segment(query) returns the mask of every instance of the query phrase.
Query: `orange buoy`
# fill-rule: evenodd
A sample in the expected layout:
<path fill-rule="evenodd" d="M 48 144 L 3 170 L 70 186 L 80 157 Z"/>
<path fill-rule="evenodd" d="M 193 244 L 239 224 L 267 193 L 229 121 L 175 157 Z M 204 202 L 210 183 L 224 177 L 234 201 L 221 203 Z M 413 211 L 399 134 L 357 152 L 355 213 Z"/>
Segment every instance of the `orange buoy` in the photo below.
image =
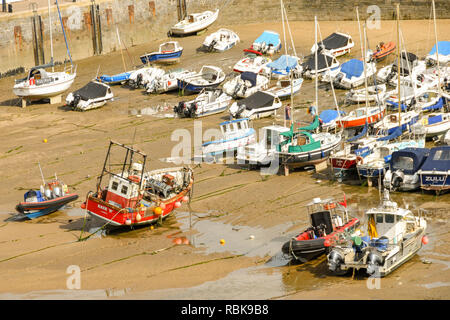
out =
<path fill-rule="evenodd" d="M 223 239 L 221 239 L 220 242 L 221 245 L 224 245 L 225 244 L 225 240 Z"/>
<path fill-rule="evenodd" d="M 47 143 L 47 139 L 43 139 L 43 142 L 46 143 Z"/>
<path fill-rule="evenodd" d="M 189 240 L 186 238 L 183 239 L 183 244 L 188 245 L 190 244 Z"/>
<path fill-rule="evenodd" d="M 161 215 L 163 213 L 163 209 L 160 207 L 155 207 L 154 209 L 154 213 L 157 215 Z"/>
<path fill-rule="evenodd" d="M 188 196 L 183 196 L 182 201 L 184 202 L 188 202 L 189 198 Z"/>
<path fill-rule="evenodd" d="M 82 208 L 80 209 L 86 209 L 86 204 L 87 203 L 83 202 L 80 207 Z"/>
<path fill-rule="evenodd" d="M 422 242 L 424 245 L 428 244 L 429 240 L 427 236 L 426 235 L 422 237 Z"/>

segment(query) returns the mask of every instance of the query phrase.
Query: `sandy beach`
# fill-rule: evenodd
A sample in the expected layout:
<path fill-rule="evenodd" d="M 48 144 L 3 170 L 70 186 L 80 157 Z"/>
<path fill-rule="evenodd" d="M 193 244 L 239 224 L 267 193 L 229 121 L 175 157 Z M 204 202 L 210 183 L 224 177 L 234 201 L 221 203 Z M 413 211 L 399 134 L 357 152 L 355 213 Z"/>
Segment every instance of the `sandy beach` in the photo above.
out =
<path fill-rule="evenodd" d="M 295 170 L 287 177 L 278 175 L 262 176 L 258 170 L 247 170 L 235 164 L 193 164 L 195 179 L 191 218 L 186 204 L 160 226 L 97 234 L 85 241 L 77 241 L 82 233 L 87 235 L 103 224 L 85 215 L 80 206 L 88 192 L 95 189 L 96 178 L 100 173 L 110 139 L 133 145 L 148 154 L 147 168 L 156 169 L 176 165 L 163 159 L 171 157 L 172 148 L 179 142 L 170 140 L 175 129 L 187 129 L 193 135 L 194 120 L 165 117 L 178 102 L 194 97 L 180 97 L 177 92 L 159 95 L 146 95 L 143 91 L 113 86 L 115 99 L 104 107 L 86 112 L 74 112 L 62 104 L 33 103 L 24 109 L 12 91 L 14 79 L 25 75 L 0 79 L 0 271 L 0 298 L 104 299 L 108 298 L 131 299 L 450 299 L 450 259 L 448 221 L 450 210 L 450 194 L 436 197 L 434 193 L 393 193 L 393 200 L 412 209 L 428 209 L 428 236 L 430 240 L 415 257 L 382 281 L 380 289 L 370 289 L 363 275 L 337 277 L 328 273 L 325 257 L 300 265 L 291 265 L 281 255 L 281 245 L 309 224 L 305 205 L 315 197 L 341 196 L 345 193 L 349 203 L 350 214 L 361 217 L 364 211 L 379 204 L 378 188 L 340 183 L 330 180 L 327 170 L 319 173 L 306 170 Z M 201 35 L 175 39 L 185 48 L 180 64 L 164 68 L 186 68 L 197 70 L 208 64 L 221 67 L 227 74 L 232 72 L 232 67 L 243 55 L 243 51 L 265 30 L 274 30 L 282 34 L 281 22 L 260 24 L 224 26 L 214 25 Z M 42 181 L 38 165 L 39 160 L 46 180 L 57 174 L 80 198 L 63 210 L 34 220 L 17 222 L 4 221 L 15 213 L 14 207 L 29 189 L 38 188 Z M 83 86 L 98 74 L 116 74 L 124 71 L 121 51 L 74 62 L 78 65 L 77 78 L 68 93 Z M 401 21 L 407 50 L 423 58 L 434 44 L 433 21 Z M 241 41 L 235 48 L 220 54 L 197 52 L 205 37 L 221 27 L 231 28 L 239 34 Z M 355 21 L 319 22 L 322 38 L 337 30 L 351 34 L 356 44 L 350 55 L 339 58 L 341 63 L 350 58 L 361 58 L 358 27 Z M 314 22 L 291 22 L 296 51 L 307 56 L 314 41 Z M 314 81 L 305 80 L 301 91 L 294 99 L 296 121 L 310 121 L 306 109 L 314 99 Z M 382 21 L 380 30 L 367 30 L 371 49 L 381 41 L 396 41 L 395 21 Z M 139 63 L 139 55 L 153 51 L 166 39 L 159 42 L 128 48 L 122 52 L 128 70 Z M 67 289 L 68 266 L 79 266 L 81 273 L 81 290 Z M 203 132 L 228 119 L 228 114 L 223 113 L 201 119 Z M 335 108 L 331 91 L 321 85 L 319 92 L 320 108 Z M 274 123 L 283 124 L 281 115 L 252 122 L 255 129 Z M 442 41 L 450 27 L 450 20 L 437 21 Z M 189 239 L 189 244 L 176 245 L 173 241 L 179 237 Z M 338 101 L 342 101 L 345 91 L 337 89 Z M 347 112 L 355 106 L 343 108 Z"/>

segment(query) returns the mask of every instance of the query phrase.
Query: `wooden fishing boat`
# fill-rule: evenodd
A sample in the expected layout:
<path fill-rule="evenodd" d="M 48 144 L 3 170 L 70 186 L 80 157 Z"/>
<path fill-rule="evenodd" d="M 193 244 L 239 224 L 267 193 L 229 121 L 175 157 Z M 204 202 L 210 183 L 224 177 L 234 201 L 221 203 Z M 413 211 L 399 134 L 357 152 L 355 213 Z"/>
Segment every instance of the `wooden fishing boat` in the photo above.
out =
<path fill-rule="evenodd" d="M 167 218 L 175 209 L 180 207 L 182 202 L 187 202 L 194 182 L 194 177 L 192 169 L 185 167 L 166 168 L 146 172 L 145 167 L 147 155 L 134 148 L 110 140 L 110 142 L 103 168 L 98 180 L 95 192 L 89 192 L 86 200 L 81 206 L 89 214 L 106 222 L 105 226 L 110 227 L 131 226 L 149 224 Z M 109 164 L 111 157 L 111 152 L 114 147 L 114 150 L 120 149 L 125 156 L 120 172 L 113 170 Z M 105 178 L 108 179 L 106 185 L 101 184 Z M 141 163 L 137 162 L 137 158 L 141 158 Z"/>

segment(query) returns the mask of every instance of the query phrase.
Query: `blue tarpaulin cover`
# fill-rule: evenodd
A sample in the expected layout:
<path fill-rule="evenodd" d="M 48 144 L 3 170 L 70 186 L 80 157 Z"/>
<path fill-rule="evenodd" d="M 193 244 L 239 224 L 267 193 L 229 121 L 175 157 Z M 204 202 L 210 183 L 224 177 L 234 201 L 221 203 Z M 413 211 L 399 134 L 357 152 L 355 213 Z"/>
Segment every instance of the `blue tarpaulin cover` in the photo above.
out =
<path fill-rule="evenodd" d="M 342 64 L 341 69 L 340 71 L 347 75 L 345 76 L 350 79 L 350 78 L 355 77 L 360 77 L 361 75 L 364 71 L 364 65 L 362 61 L 358 59 L 352 59 Z"/>
<path fill-rule="evenodd" d="M 428 157 L 421 168 L 421 170 L 426 171 L 434 171 L 432 170 L 441 171 L 446 171 L 450 170 L 450 146 L 438 146 L 440 147 L 435 147 L 431 149 Z"/>
<path fill-rule="evenodd" d="M 357 135 L 347 140 L 347 142 L 352 142 L 357 140 L 361 138 L 367 133 L 368 127 L 367 121 L 366 123 L 365 121 L 365 126 L 364 126 L 362 131 Z"/>
<path fill-rule="evenodd" d="M 292 56 L 286 55 L 282 55 L 281 57 L 267 65 L 270 68 L 276 70 L 280 70 L 287 71 L 293 69 L 298 63 L 298 59 Z"/>
<path fill-rule="evenodd" d="M 325 110 L 320 113 L 319 117 L 324 123 L 328 123 L 338 118 L 338 112 L 337 110 L 327 109 L 329 110 Z M 345 115 L 345 113 L 344 111 L 340 111 L 341 115 Z"/>
<path fill-rule="evenodd" d="M 392 157 L 390 162 L 390 166 L 391 170 L 396 170 L 401 169 L 404 173 L 409 175 L 413 174 L 418 171 L 428 156 L 431 149 L 425 148 L 404 148 L 406 149 L 399 150 L 392 153 Z M 413 167 L 410 169 L 405 169 L 402 163 L 404 157 L 413 159 Z"/>
<path fill-rule="evenodd" d="M 422 110 L 432 110 L 441 109 L 444 105 L 444 99 L 442 96 L 437 102 L 436 104 L 423 108 Z"/>
<path fill-rule="evenodd" d="M 390 135 L 383 137 L 377 139 L 377 141 L 387 141 L 392 140 L 402 135 L 402 131 L 401 127 L 397 127 Z"/>
<path fill-rule="evenodd" d="M 438 44 L 438 50 L 439 50 L 438 54 L 446 55 L 450 55 L 450 41 L 439 41 Z M 429 53 L 429 55 L 437 54 L 436 53 L 436 45 L 434 45 L 432 49 Z"/>
<path fill-rule="evenodd" d="M 390 100 L 386 100 L 386 105 L 389 110 L 398 110 L 398 103 Z M 406 104 L 402 103 L 401 106 L 401 111 L 406 111 L 408 107 Z"/>
<path fill-rule="evenodd" d="M 255 40 L 254 43 L 261 43 L 265 42 L 267 45 L 271 44 L 275 47 L 276 47 L 281 43 L 280 39 L 279 34 L 273 31 L 267 31 L 267 30 L 263 32 L 262 35 Z"/>

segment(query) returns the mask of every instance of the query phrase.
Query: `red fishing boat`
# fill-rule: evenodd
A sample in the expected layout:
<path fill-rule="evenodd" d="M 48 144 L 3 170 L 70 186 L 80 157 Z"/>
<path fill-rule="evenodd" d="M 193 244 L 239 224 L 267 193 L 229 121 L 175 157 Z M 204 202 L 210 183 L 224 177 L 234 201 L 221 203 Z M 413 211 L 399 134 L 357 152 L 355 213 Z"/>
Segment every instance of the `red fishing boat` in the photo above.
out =
<path fill-rule="evenodd" d="M 311 226 L 282 245 L 282 252 L 291 258 L 298 261 L 303 262 L 313 259 L 327 252 L 329 247 L 342 235 L 347 232 L 350 232 L 359 226 L 360 222 L 358 218 L 349 218 L 347 210 L 347 202 L 344 194 L 344 199 L 340 202 L 333 199 L 322 200 L 316 197 L 307 207 L 311 218 Z"/>
<path fill-rule="evenodd" d="M 377 51 L 372 54 L 372 58 L 377 62 L 379 62 L 383 60 L 389 55 L 395 51 L 396 47 L 395 43 L 391 41 L 392 42 L 385 43 L 381 42 L 377 47 L 376 49 Z"/>
<path fill-rule="evenodd" d="M 106 221 L 110 226 L 128 226 L 149 224 L 165 218 L 171 214 L 175 208 L 180 207 L 182 202 L 188 202 L 194 179 L 192 169 L 185 167 L 166 168 L 145 172 L 145 166 L 147 155 L 135 149 L 116 142 L 110 141 L 102 172 L 98 179 L 96 192 L 90 192 L 81 207 L 87 210 L 88 214 Z M 120 165 L 121 171 L 111 170 L 112 164 L 117 158 L 112 155 L 112 148 L 121 148 L 126 157 Z M 102 181 L 107 178 L 106 186 L 102 185 Z M 138 162 L 135 158 L 143 159 Z"/>
<path fill-rule="evenodd" d="M 364 107 L 358 108 L 352 111 L 346 116 L 341 117 L 340 119 L 336 121 L 338 126 L 339 127 L 343 126 L 345 128 L 349 128 L 360 127 L 364 126 L 366 122 L 370 125 L 370 124 L 374 124 L 380 121 L 383 117 L 385 113 L 385 109 L 384 106 L 373 106 L 368 108 Z"/>

